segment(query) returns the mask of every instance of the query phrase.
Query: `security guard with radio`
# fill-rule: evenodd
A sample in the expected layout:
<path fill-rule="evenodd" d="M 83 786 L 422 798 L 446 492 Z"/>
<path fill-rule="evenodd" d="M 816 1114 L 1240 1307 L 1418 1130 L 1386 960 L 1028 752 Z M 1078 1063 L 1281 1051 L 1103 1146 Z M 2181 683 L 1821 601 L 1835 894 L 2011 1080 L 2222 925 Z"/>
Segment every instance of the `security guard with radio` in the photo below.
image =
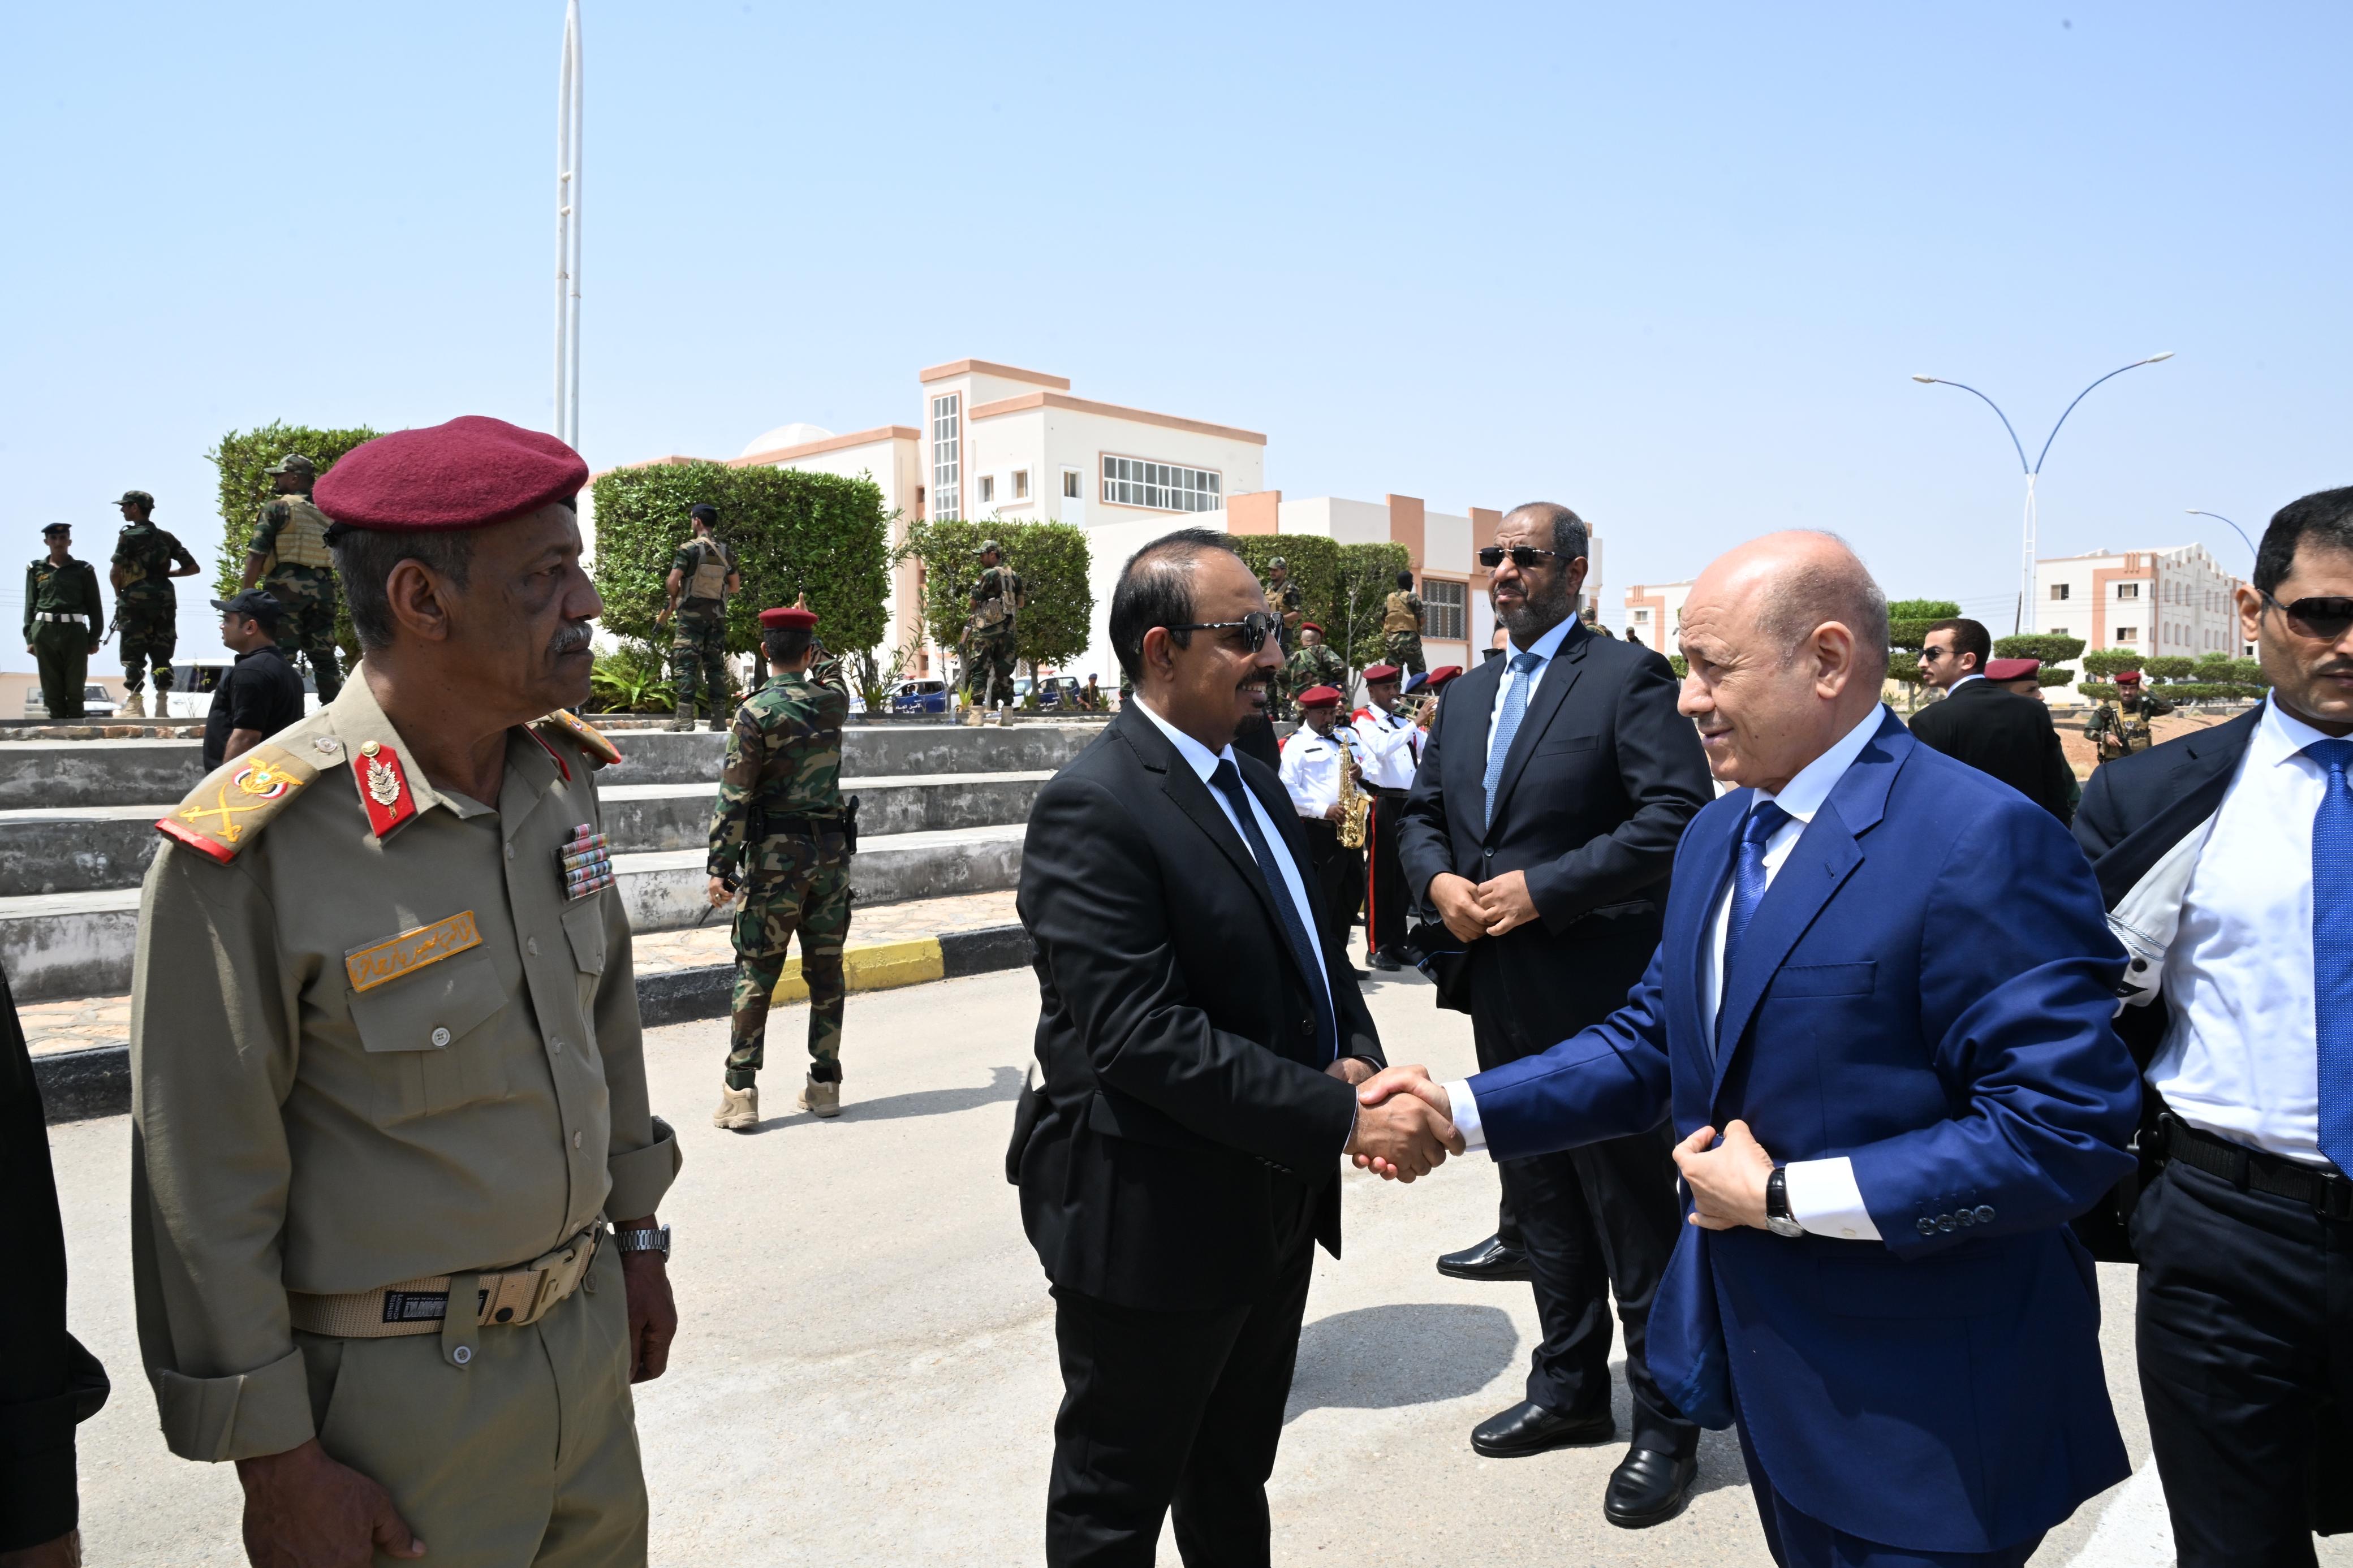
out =
<path fill-rule="evenodd" d="M 26 579 L 24 628 L 27 652 L 35 657 L 47 716 L 55 721 L 85 718 L 84 693 L 89 660 L 102 644 L 106 614 L 93 567 L 71 555 L 71 525 L 55 521 L 42 531 L 48 552 L 29 563 Z"/>
<path fill-rule="evenodd" d="M 724 715 L 731 685 L 725 663 L 725 617 L 727 600 L 743 586 L 736 553 L 717 537 L 718 509 L 705 502 L 691 508 L 691 538 L 677 551 L 666 582 L 668 603 L 657 621 L 657 629 L 675 619 L 671 649 L 678 703 L 671 731 L 688 731 L 695 727 L 699 693 L 711 731 L 726 730 Z"/>
<path fill-rule="evenodd" d="M 277 495 L 259 510 L 242 579 L 244 589 L 260 585 L 283 606 L 279 643 L 287 653 L 300 652 L 311 669 L 316 693 L 322 706 L 334 701 L 343 680 L 335 633 L 339 605 L 334 561 L 328 544 L 329 520 L 311 500 L 318 476 L 315 464 L 305 454 L 289 453 L 268 470 Z"/>
<path fill-rule="evenodd" d="M 119 710 L 122 717 L 145 717 L 142 685 L 152 664 L 157 695 L 156 717 L 165 717 L 174 680 L 171 660 L 176 647 L 176 594 L 171 579 L 195 575 L 201 568 L 176 536 L 153 524 L 153 497 L 148 491 L 126 490 L 117 503 L 124 521 L 111 563 L 110 581 L 116 594 L 116 626 L 128 696 Z"/>
<path fill-rule="evenodd" d="M 470 417 L 378 437 L 342 458 L 319 488 L 338 520 L 333 548 L 364 659 L 333 703 L 224 763 L 157 825 L 165 837 L 142 886 L 132 1005 L 132 1265 L 140 1342 L 168 1447 L 185 1458 L 237 1463 L 255 1561 L 276 1564 L 405 1560 L 572 1568 L 645 1562 L 649 1510 L 628 1384 L 660 1375 L 676 1325 L 657 1209 L 681 1163 L 677 1140 L 649 1108 L 627 913 L 614 882 L 594 773 L 618 753 L 565 709 L 587 699 L 598 595 L 582 568 L 576 501 L 587 468 L 562 441 L 491 418 Z"/>

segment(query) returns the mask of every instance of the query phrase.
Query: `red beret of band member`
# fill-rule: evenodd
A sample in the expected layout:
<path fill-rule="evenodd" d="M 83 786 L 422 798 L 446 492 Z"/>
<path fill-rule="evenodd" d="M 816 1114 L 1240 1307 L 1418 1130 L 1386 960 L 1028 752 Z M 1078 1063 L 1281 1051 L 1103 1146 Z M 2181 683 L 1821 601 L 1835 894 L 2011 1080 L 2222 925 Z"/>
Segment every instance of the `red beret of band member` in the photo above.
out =
<path fill-rule="evenodd" d="M 760 613 L 760 621 L 764 629 L 775 630 L 786 629 L 814 629 L 818 618 L 813 611 L 797 605 L 766 609 Z"/>
<path fill-rule="evenodd" d="M 1319 685 L 1308 689 L 1299 694 L 1296 700 L 1300 707 L 1306 709 L 1337 707 L 1342 694 L 1335 688 L 1328 685 Z"/>
<path fill-rule="evenodd" d="M 411 531 L 467 529 L 512 520 L 576 494 L 587 482 L 587 465 L 568 445 L 552 436 L 487 416 L 467 416 L 436 426 L 395 432 L 364 443 L 339 459 L 317 483 L 313 500 L 338 524 L 367 530 Z"/>
<path fill-rule="evenodd" d="M 2041 660 L 2032 658 L 1998 658 L 1989 661 L 1984 671 L 1985 678 L 1998 683 L 2021 679 L 2038 675 L 2041 668 Z"/>
<path fill-rule="evenodd" d="M 1462 667 L 1446 666 L 1430 670 L 1425 684 L 1427 689 L 1437 689 L 1462 674 Z"/>
<path fill-rule="evenodd" d="M 2117 685 L 2138 684 L 2142 681 L 2142 673 L 2137 669 L 2119 671 L 2115 679 Z"/>
<path fill-rule="evenodd" d="M 1320 624 L 1310 620 L 1303 620 L 1299 629 L 1303 631 L 1309 630 L 1315 630 L 1320 636 L 1324 634 L 1324 629 Z"/>
<path fill-rule="evenodd" d="M 1367 683 L 1377 683 L 1397 681 L 1401 673 L 1398 667 L 1390 664 L 1383 663 L 1366 668 L 1362 672 L 1363 678 Z"/>

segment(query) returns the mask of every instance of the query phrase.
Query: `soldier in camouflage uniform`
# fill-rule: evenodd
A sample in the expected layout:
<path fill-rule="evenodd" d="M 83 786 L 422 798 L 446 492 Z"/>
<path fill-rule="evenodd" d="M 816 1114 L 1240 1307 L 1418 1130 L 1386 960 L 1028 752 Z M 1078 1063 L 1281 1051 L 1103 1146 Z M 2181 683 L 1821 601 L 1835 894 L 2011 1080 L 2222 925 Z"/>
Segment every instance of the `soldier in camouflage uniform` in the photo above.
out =
<path fill-rule="evenodd" d="M 1299 645 L 1299 636 L 1303 622 L 1301 588 L 1289 576 L 1287 559 L 1277 556 L 1269 563 L 1269 575 L 1260 583 L 1271 610 L 1279 616 L 1282 624 L 1279 638 L 1286 661 Z M 1293 689 L 1305 689 L 1288 681 L 1286 667 L 1279 666 L 1269 679 L 1269 719 L 1279 720 L 1289 716 L 1290 694 Z"/>
<path fill-rule="evenodd" d="M 1383 624 L 1386 662 L 1412 674 L 1427 672 L 1421 640 L 1424 613 L 1423 602 L 1414 591 L 1414 578 L 1410 570 L 1397 573 L 1397 590 L 1387 596 Z"/>
<path fill-rule="evenodd" d="M 1286 683 L 1293 691 L 1302 691 L 1319 685 L 1329 685 L 1345 693 L 1350 679 L 1345 659 L 1323 640 L 1323 628 L 1316 623 L 1302 621 L 1298 633 L 1300 646 L 1283 667 Z"/>
<path fill-rule="evenodd" d="M 1014 700 L 1014 673 L 1017 658 L 1017 616 L 1025 598 L 1021 576 L 1003 564 L 999 544 L 990 540 L 980 548 L 982 572 L 967 595 L 972 614 L 966 636 L 965 681 L 968 722 L 979 722 L 983 707 L 994 704 L 1001 710 Z"/>
<path fill-rule="evenodd" d="M 127 490 L 118 503 L 124 520 L 111 563 L 110 580 L 116 593 L 116 623 L 128 693 L 119 713 L 126 717 L 145 717 L 142 684 L 152 663 L 157 693 L 157 717 L 164 715 L 174 679 L 170 662 L 176 644 L 176 595 L 170 579 L 197 574 L 199 563 L 175 536 L 153 525 L 153 496 L 142 490 Z"/>
<path fill-rule="evenodd" d="M 839 784 L 846 694 L 808 676 L 816 653 L 813 613 L 790 607 L 764 611 L 760 621 L 773 678 L 742 704 L 733 720 L 711 834 L 708 895 L 714 908 L 743 896 L 733 931 L 738 961 L 724 1089 L 712 1124 L 724 1130 L 749 1131 L 759 1121 L 755 1075 L 763 1065 L 767 1013 L 796 930 L 799 934 L 802 974 L 809 997 L 808 1048 L 812 1062 L 797 1106 L 823 1118 L 839 1114 L 845 984 L 842 952 L 850 919 L 849 845 Z"/>
<path fill-rule="evenodd" d="M 2128 669 L 2116 675 L 2116 698 L 2096 703 L 2083 732 L 2094 743 L 2097 764 L 2149 749 L 2154 743 L 2151 721 L 2172 711 L 2172 705 L 2143 692 L 2141 672 Z"/>
<path fill-rule="evenodd" d="M 698 682 L 712 731 L 727 728 L 723 715 L 729 689 L 724 645 L 726 601 L 741 588 L 741 575 L 735 552 L 716 537 L 717 509 L 700 503 L 691 510 L 692 537 L 677 551 L 667 581 L 668 605 L 656 626 L 674 619 L 671 651 L 678 703 L 670 731 L 692 731 L 698 704 Z"/>
<path fill-rule="evenodd" d="M 24 633 L 27 652 L 35 657 L 44 700 L 51 720 L 67 721 L 85 718 L 84 695 L 88 660 L 101 647 L 106 613 L 93 568 L 70 555 L 70 525 L 55 521 L 42 531 L 49 552 L 28 563 L 24 597 Z"/>
<path fill-rule="evenodd" d="M 334 637 L 339 603 L 337 582 L 325 534 L 332 524 L 310 499 L 316 480 L 316 466 L 306 455 L 287 454 L 269 470 L 277 495 L 260 509 L 241 583 L 246 589 L 260 584 L 283 606 L 278 645 L 288 656 L 299 651 L 309 663 L 321 705 L 332 703 L 343 679 Z"/>

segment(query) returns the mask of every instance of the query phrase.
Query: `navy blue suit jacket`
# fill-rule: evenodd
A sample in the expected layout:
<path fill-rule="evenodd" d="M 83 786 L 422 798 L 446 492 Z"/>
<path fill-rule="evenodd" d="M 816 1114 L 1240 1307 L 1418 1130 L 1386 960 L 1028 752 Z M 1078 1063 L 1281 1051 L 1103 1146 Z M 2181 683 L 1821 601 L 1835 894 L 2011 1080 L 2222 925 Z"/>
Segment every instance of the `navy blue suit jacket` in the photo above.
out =
<path fill-rule="evenodd" d="M 1470 1080 L 1491 1152 L 1501 1160 L 1562 1149 L 1653 1127 L 1666 1110 L 1679 1136 L 1742 1118 L 1778 1161 L 1847 1155 L 1881 1242 L 1685 1228 L 1649 1321 L 1650 1368 L 1688 1415 L 1721 1426 L 1736 1412 L 1773 1486 L 1804 1511 L 1853 1535 L 1915 1551 L 1988 1552 L 2029 1539 L 2130 1472 L 2103 1381 L 2094 1268 L 2066 1226 L 2127 1171 L 2140 1092 L 2133 1063 L 2110 1023 L 2125 955 L 2108 932 L 2093 873 L 2062 825 L 2009 787 L 1922 744 L 1889 712 L 1777 874 L 1728 964 L 1718 1049 L 1700 1024 L 1704 949 L 1753 791 L 1736 790 L 1702 810 L 1681 842 L 1661 945 L 1643 981 L 1614 1016 L 1547 1050 Z"/>

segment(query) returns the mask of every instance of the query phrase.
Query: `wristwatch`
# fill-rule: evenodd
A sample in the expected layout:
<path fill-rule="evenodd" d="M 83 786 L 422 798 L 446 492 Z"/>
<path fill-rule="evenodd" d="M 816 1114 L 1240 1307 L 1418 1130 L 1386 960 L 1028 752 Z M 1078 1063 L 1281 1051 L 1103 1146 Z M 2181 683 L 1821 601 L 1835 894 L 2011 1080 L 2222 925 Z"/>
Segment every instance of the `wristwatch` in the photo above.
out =
<path fill-rule="evenodd" d="M 1766 1189 L 1767 1227 L 1775 1235 L 1788 1237 L 1803 1237 L 1806 1229 L 1791 1215 L 1787 1192 L 1787 1171 L 1784 1165 L 1777 1164 L 1768 1177 Z"/>
<path fill-rule="evenodd" d="M 656 1228 L 616 1230 L 614 1234 L 616 1247 L 624 1254 L 648 1251 L 658 1252 L 667 1260 L 671 1251 L 671 1226 L 666 1223 Z"/>

